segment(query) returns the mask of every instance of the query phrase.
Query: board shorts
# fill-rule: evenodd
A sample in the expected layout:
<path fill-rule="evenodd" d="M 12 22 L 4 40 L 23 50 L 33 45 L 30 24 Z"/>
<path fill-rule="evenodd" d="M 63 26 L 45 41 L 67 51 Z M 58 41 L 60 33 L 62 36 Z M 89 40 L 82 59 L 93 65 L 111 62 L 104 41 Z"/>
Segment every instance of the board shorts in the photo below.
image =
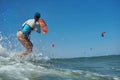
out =
<path fill-rule="evenodd" d="M 24 34 L 29 35 L 32 29 L 28 24 L 25 24 L 22 29 L 23 30 L 21 30 Z"/>

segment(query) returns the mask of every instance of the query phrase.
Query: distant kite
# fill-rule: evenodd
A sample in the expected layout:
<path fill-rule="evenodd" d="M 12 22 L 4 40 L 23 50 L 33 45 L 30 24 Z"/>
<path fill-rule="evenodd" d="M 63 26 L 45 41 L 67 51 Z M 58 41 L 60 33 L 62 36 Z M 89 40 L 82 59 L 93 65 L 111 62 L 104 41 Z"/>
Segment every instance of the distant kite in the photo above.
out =
<path fill-rule="evenodd" d="M 56 45 L 52 44 L 52 48 L 54 48 L 54 46 Z"/>
<path fill-rule="evenodd" d="M 106 32 L 102 32 L 101 35 L 103 38 Z"/>

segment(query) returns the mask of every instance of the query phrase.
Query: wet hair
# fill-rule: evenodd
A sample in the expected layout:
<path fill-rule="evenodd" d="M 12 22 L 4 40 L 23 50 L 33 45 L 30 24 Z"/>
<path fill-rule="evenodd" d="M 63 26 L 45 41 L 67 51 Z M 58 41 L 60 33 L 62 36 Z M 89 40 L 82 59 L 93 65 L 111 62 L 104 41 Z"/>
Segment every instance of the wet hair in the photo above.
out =
<path fill-rule="evenodd" d="M 34 15 L 35 20 L 36 19 L 39 19 L 41 16 L 39 12 L 36 12 Z"/>

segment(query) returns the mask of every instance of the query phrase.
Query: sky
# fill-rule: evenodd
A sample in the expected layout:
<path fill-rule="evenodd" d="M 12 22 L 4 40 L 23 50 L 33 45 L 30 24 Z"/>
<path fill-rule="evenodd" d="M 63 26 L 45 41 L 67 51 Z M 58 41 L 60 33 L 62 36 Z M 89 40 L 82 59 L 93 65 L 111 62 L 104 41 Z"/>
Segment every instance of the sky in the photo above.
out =
<path fill-rule="evenodd" d="M 12 1 L 6 0 L 0 0 L 0 20 L 1 18 L 0 25 L 0 32 L 5 35 L 7 36 L 14 35 L 13 39 L 16 39 L 16 33 L 18 29 L 20 29 L 22 24 L 27 20 L 33 18 L 35 12 L 40 12 L 41 14 L 41 18 L 43 18 L 47 24 L 49 30 L 47 34 L 46 35 L 40 34 L 35 33 L 37 32 L 33 32 L 31 36 L 31 41 L 33 42 L 34 46 L 34 50 L 35 52 L 37 48 L 38 53 L 41 52 L 52 57 L 66 58 L 73 57 L 83 57 L 96 56 L 109 55 L 120 54 L 120 4 L 119 6 L 120 2 L 119 0 L 33 0 L 10 0 Z M 101 32 L 106 32 L 104 37 L 101 37 Z M 20 42 L 17 41 L 16 40 L 13 45 Z M 53 43 L 55 46 L 53 49 L 51 46 Z"/>

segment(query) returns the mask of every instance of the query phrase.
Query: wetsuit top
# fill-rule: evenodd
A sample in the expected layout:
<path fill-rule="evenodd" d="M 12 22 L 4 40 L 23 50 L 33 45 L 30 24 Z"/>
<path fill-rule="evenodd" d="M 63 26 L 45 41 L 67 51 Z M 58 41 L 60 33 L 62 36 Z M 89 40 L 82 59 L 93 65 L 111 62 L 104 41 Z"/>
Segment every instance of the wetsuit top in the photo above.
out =
<path fill-rule="evenodd" d="M 40 33 L 40 29 L 41 31 L 40 26 L 37 21 L 36 24 L 34 19 L 30 19 L 28 20 L 27 21 L 23 23 L 22 28 L 22 30 L 21 30 L 25 35 L 29 35 L 31 32 L 33 30 L 39 33 Z"/>

